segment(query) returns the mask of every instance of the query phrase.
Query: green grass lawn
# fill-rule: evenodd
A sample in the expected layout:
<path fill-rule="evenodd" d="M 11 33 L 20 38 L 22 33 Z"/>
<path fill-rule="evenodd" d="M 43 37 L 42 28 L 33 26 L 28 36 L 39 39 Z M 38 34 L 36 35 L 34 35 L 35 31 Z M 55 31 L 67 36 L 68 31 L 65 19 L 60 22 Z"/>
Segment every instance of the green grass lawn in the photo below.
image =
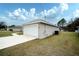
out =
<path fill-rule="evenodd" d="M 0 37 L 11 36 L 12 32 L 8 31 L 5 31 L 1 32 L 0 30 Z"/>
<path fill-rule="evenodd" d="M 18 35 L 22 35 L 24 33 L 20 32 L 16 32 L 6 31 L 0 31 L 0 37 L 12 36 L 12 33 L 17 33 Z"/>
<path fill-rule="evenodd" d="M 30 55 L 37 56 L 35 55 L 41 56 L 39 55 L 44 56 L 48 56 L 46 55 L 52 56 L 50 55 L 54 56 L 55 55 L 62 56 L 66 55 L 64 56 L 69 56 L 73 55 L 71 56 L 75 55 L 73 56 L 79 55 L 79 34 L 78 33 L 70 32 L 62 32 L 58 35 L 50 36 L 50 37 L 43 39 L 38 39 L 30 41 L 20 44 L 19 44 L 15 46 L 0 50 L 0 55 L 6 55 L 11 56 L 9 55 L 13 56 L 16 55 L 16 56 L 20 55 L 18 56 L 22 55 L 21 56 L 27 55 L 28 57 L 29 55 L 32 56 Z"/>

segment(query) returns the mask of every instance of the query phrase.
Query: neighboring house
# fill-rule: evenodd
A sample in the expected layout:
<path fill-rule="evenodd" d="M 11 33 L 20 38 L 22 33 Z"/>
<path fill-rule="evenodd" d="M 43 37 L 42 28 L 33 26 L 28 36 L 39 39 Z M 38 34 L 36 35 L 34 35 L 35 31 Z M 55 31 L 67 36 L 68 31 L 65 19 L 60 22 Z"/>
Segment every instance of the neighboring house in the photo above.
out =
<path fill-rule="evenodd" d="M 35 37 L 40 39 L 43 38 L 47 37 L 53 34 L 54 34 L 55 31 L 59 31 L 59 28 L 51 24 L 44 20 L 39 19 L 35 19 L 37 20 L 34 20 L 23 25 L 23 33 L 24 35 L 28 35 L 35 36 Z"/>
<path fill-rule="evenodd" d="M 8 27 L 7 30 L 10 31 L 18 32 L 22 31 L 22 26 L 16 26 L 14 27 Z"/>

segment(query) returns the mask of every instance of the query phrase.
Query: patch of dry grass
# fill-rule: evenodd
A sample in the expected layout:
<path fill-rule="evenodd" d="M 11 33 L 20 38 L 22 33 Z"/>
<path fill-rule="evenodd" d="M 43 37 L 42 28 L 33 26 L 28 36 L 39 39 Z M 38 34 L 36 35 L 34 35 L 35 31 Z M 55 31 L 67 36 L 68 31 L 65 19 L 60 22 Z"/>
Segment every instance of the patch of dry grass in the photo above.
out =
<path fill-rule="evenodd" d="M 18 35 L 22 35 L 24 33 L 20 32 L 16 32 L 6 31 L 0 31 L 0 37 L 3 37 L 12 36 L 12 33 L 17 33 Z"/>
<path fill-rule="evenodd" d="M 1 32 L 0 30 L 0 37 L 2 37 L 11 36 L 12 32 L 8 31 L 3 31 Z"/>
<path fill-rule="evenodd" d="M 54 55 L 56 55 L 60 56 L 61 54 L 61 56 L 65 55 L 69 56 L 67 55 L 79 55 L 79 34 L 78 33 L 70 32 L 62 32 L 58 35 L 50 36 L 50 37 L 43 39 L 38 39 L 23 43 L 12 47 L 0 50 L 0 55 L 8 55 L 8 56 L 12 55 L 10 56 L 14 55 L 12 56 L 17 55 L 15 56 L 20 55 L 18 56 L 22 55 L 20 56 L 29 55 L 27 56 L 31 55 L 29 56 L 33 55 L 31 56 L 37 55 L 41 56 L 39 55 L 43 56 L 41 55 L 45 56 L 43 55 L 50 55 L 48 56 Z"/>

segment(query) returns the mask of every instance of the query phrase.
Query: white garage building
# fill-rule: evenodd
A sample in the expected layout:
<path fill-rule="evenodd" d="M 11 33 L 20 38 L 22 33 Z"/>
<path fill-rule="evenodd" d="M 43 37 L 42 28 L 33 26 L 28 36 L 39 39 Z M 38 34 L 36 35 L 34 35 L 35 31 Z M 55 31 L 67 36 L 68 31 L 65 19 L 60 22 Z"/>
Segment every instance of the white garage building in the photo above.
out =
<path fill-rule="evenodd" d="M 23 25 L 23 33 L 24 35 L 28 35 L 35 36 L 35 37 L 40 39 L 43 38 L 44 38 L 53 34 L 54 34 L 55 31 L 59 31 L 59 28 L 51 24 L 44 20 L 39 19 L 35 19 L 37 20 L 34 20 Z"/>

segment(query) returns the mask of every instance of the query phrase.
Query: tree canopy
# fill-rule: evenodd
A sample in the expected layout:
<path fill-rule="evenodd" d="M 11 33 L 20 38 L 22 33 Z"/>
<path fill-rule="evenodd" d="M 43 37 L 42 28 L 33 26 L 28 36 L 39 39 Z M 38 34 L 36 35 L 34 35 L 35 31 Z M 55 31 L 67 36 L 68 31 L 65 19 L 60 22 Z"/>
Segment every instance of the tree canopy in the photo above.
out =
<path fill-rule="evenodd" d="M 7 30 L 7 26 L 5 22 L 0 22 L 0 30 Z"/>
<path fill-rule="evenodd" d="M 77 26 L 79 26 L 79 18 L 75 18 L 73 22 L 67 25 L 66 28 L 68 31 L 73 31 L 77 30 Z"/>
<path fill-rule="evenodd" d="M 63 17 L 60 21 L 59 20 L 57 24 L 59 27 L 63 27 L 65 25 L 66 21 Z"/>

